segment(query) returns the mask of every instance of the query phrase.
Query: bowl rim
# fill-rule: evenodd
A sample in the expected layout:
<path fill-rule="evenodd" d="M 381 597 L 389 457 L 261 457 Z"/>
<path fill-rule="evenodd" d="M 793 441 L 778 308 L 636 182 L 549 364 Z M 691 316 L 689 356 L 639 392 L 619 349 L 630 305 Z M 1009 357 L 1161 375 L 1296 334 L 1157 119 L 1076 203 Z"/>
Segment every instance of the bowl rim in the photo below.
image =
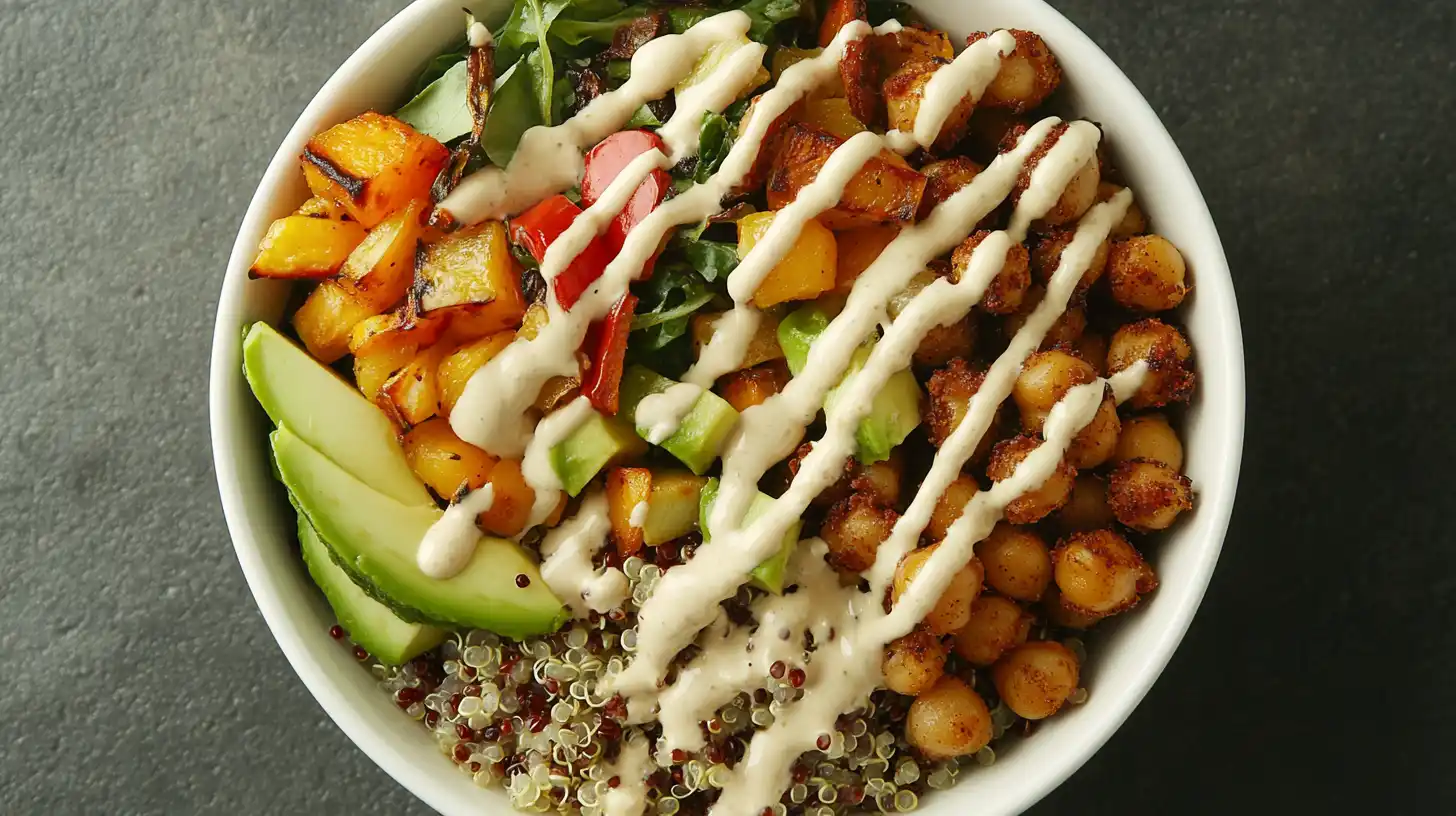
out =
<path fill-rule="evenodd" d="M 332 74 L 295 121 L 267 166 L 243 218 L 228 261 L 217 308 L 209 375 L 209 424 L 215 472 L 227 527 L 244 577 L 269 630 L 296 674 L 326 713 L 361 751 L 410 793 L 440 813 L 460 813 L 470 806 L 479 811 L 481 799 L 465 802 L 456 793 L 430 784 L 416 766 L 413 751 L 405 751 L 369 720 L 303 636 L 303 622 L 291 613 L 284 588 L 270 570 L 253 529 L 256 522 L 238 461 L 240 446 L 258 443 L 236 395 L 246 388 L 241 375 L 241 340 L 247 272 L 257 241 L 276 201 L 292 181 L 289 176 L 300 148 L 316 131 L 332 123 L 327 110 L 385 52 L 443 10 L 460 7 L 456 0 L 414 0 L 379 28 Z M 1212 482 L 1201 480 L 1199 516 L 1204 538 L 1193 578 L 1146 645 L 1133 683 L 1116 691 L 1086 738 L 1062 751 L 1018 792 L 1002 799 L 1008 813 L 1026 809 L 1067 779 L 1118 730 L 1158 678 L 1187 631 L 1205 593 L 1227 533 L 1241 465 L 1245 418 L 1245 373 L 1241 327 L 1231 275 L 1221 241 L 1201 191 L 1180 150 L 1148 102 L 1116 64 L 1086 34 L 1043 0 L 1016 0 L 1039 18 L 1040 33 L 1078 50 L 1080 62 L 1092 62 L 1100 83 L 1117 86 L 1104 91 L 1120 100 L 1122 124 L 1151 148 L 1167 154 L 1159 164 L 1174 175 L 1167 183 L 1185 188 L 1193 207 L 1182 215 L 1209 245 L 1199 263 L 1199 290 L 1215 297 L 1225 315 L 1215 318 L 1220 355 L 1200 357 L 1200 369 L 1219 365 L 1224 386 L 1216 395 L 1203 394 L 1204 411 L 1222 418 L 1230 444 Z"/>

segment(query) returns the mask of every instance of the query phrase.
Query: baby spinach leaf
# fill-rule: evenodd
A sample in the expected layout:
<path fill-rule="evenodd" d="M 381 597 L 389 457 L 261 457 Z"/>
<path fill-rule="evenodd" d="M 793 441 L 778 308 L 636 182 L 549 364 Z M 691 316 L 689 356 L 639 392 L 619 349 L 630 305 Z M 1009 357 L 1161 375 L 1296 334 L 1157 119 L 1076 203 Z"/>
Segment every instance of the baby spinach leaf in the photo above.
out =
<path fill-rule="evenodd" d="M 633 116 L 623 128 L 627 130 L 641 128 L 657 127 L 663 124 L 648 105 L 644 104 L 635 112 Z"/>
<path fill-rule="evenodd" d="M 776 43 L 775 30 L 778 24 L 800 17 L 805 11 L 805 0 L 749 0 L 738 8 L 748 14 L 751 20 L 749 36 L 755 42 Z"/>
<path fill-rule="evenodd" d="M 691 315 L 712 301 L 715 295 L 706 282 L 691 266 L 681 261 L 666 260 L 659 263 L 651 279 L 637 284 L 632 288 L 639 299 L 636 315 L 633 320 L 634 345 L 654 350 L 662 348 L 687 332 Z"/>
<path fill-rule="evenodd" d="M 733 144 L 732 128 L 728 119 L 720 113 L 706 113 L 700 128 L 700 137 L 696 168 L 692 177 L 698 183 L 704 183 L 719 169 L 726 158 Z"/>
<path fill-rule="evenodd" d="M 539 49 L 519 59 L 498 81 L 486 125 L 483 148 L 493 164 L 503 167 L 508 165 L 516 150 L 522 135 L 529 128 L 546 123 L 534 98 L 543 64 Z"/>
<path fill-rule="evenodd" d="M 413 90 L 413 95 L 418 95 L 446 74 L 452 67 L 465 61 L 469 52 L 469 47 L 467 43 L 462 43 L 459 47 L 437 56 L 430 61 L 417 80 Z"/>
<path fill-rule="evenodd" d="M 737 267 L 739 260 L 736 245 L 730 243 L 700 239 L 689 239 L 680 235 L 679 243 L 688 262 L 706 281 L 713 282 L 724 280 Z"/>
<path fill-rule="evenodd" d="M 518 0 L 500 31 L 494 35 L 497 43 L 497 58 L 503 63 L 534 49 L 531 53 L 539 54 L 540 70 L 534 78 L 534 98 L 545 124 L 552 124 L 552 101 L 555 73 L 552 55 L 548 43 L 549 31 L 557 16 L 571 4 L 569 0 Z"/>
<path fill-rule="evenodd" d="M 467 63 L 463 61 L 456 63 L 396 112 L 395 116 L 423 134 L 428 135 L 444 144 L 472 132 L 473 121 L 468 102 L 469 80 Z"/>

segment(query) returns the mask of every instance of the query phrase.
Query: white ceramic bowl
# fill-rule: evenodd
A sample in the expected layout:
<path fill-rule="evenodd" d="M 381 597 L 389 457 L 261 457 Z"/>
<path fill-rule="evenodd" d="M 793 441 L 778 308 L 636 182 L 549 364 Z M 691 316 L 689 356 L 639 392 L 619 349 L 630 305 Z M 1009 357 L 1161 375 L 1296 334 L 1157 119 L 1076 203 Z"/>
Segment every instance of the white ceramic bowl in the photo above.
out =
<path fill-rule="evenodd" d="M 1187 628 L 1213 571 L 1232 508 L 1242 446 L 1244 391 L 1242 347 L 1236 304 L 1224 253 L 1201 193 L 1176 146 L 1146 101 L 1107 56 L 1071 23 L 1039 0 L 916 0 L 921 13 L 959 39 L 971 31 L 1011 26 L 1039 32 L 1048 42 L 1065 69 L 1060 108 L 1103 125 L 1112 152 L 1155 228 L 1182 249 L 1197 286 L 1183 314 L 1197 355 L 1201 382 L 1186 424 L 1187 471 L 1198 493 L 1198 508 L 1153 554 L 1162 585 L 1148 603 L 1099 632 L 1085 678 L 1090 702 L 1050 720 L 1035 736 L 1004 752 L 993 766 L 966 774 L 954 790 L 928 798 L 924 814 L 1011 813 L 1022 811 L 1065 779 L 1111 736 L 1158 677 Z M 215 465 L 222 502 L 239 561 L 263 615 L 289 661 L 327 713 L 365 753 L 405 787 L 443 814 L 509 812 L 504 796 L 481 790 L 453 767 L 419 725 L 403 716 L 347 652 L 327 634 L 333 618 L 296 555 L 293 512 L 272 477 L 266 453 L 266 426 L 241 374 L 240 330 L 255 319 L 278 320 L 287 290 L 274 282 L 248 280 L 247 269 L 267 224 L 297 207 L 307 193 L 296 159 L 310 135 L 370 108 L 392 110 L 426 62 L 461 36 L 461 0 L 418 0 L 378 31 L 329 80 L 300 117 L 273 159 L 243 220 L 224 280 L 214 336 L 210 404 Z M 505 13 L 508 0 L 478 0 L 467 5 L 493 19 Z"/>

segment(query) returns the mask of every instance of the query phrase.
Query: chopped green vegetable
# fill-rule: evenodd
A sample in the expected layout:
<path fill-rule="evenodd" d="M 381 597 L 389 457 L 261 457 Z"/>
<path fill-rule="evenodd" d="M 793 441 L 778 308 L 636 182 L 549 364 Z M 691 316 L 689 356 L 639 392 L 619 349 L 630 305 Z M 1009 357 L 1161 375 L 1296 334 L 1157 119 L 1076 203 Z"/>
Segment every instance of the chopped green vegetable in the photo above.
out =
<path fill-rule="evenodd" d="M 714 300 L 715 294 L 701 275 L 687 262 L 660 261 L 652 278 L 634 285 L 634 292 L 639 299 L 636 315 L 633 320 L 633 344 L 649 350 L 660 349 L 687 332 L 690 316 Z"/>
<path fill-rule="evenodd" d="M 416 130 L 445 143 L 452 141 L 471 132 L 473 121 L 468 102 L 469 84 L 469 73 L 467 63 L 462 61 L 457 63 L 396 112 L 396 117 L 408 124 Z"/>
<path fill-rule="evenodd" d="M 502 167 L 508 165 L 516 150 L 523 133 L 530 128 L 545 123 L 534 100 L 534 90 L 538 84 L 537 78 L 542 70 L 540 51 L 536 50 L 519 60 L 501 77 L 496 89 L 488 118 L 483 141 L 484 150 L 493 163 Z"/>
<path fill-rule="evenodd" d="M 723 242 L 700 239 L 692 239 L 680 233 L 678 243 L 691 266 L 708 282 L 726 281 L 727 276 L 738 266 L 739 258 L 736 245 Z"/>

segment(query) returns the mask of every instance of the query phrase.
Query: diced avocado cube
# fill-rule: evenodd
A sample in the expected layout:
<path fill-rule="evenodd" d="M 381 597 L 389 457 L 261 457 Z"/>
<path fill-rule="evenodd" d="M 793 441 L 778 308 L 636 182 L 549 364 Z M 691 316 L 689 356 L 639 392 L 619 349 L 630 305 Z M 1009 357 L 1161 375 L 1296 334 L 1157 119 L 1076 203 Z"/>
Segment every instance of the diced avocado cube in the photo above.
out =
<path fill-rule="evenodd" d="M 659 445 L 700 476 L 711 468 L 738 419 L 738 412 L 717 394 L 704 390 L 683 419 L 675 433 Z M 678 383 L 641 366 L 632 366 L 625 372 L 621 386 L 621 417 L 635 417 L 637 406 L 649 395 L 663 393 Z M 638 423 L 636 431 L 644 440 L 648 437 L 650 429 Z"/>
<path fill-rule="evenodd" d="M 865 465 L 888 459 L 892 450 L 897 446 L 921 423 L 921 390 L 909 368 L 890 376 L 881 392 L 877 393 L 869 413 L 861 422 L 856 432 L 856 458 Z M 822 309 L 811 306 L 796 310 L 782 320 L 779 327 L 779 338 L 792 374 L 797 376 L 805 365 L 813 342 L 827 330 L 830 319 Z M 856 351 L 845 378 L 859 371 L 868 359 L 873 347 L 872 342 Z M 825 411 L 833 408 L 840 390 L 838 386 L 828 394 Z"/>
<path fill-rule="evenodd" d="M 750 572 L 754 585 L 775 594 L 780 594 L 784 588 L 787 566 L 797 544 L 802 522 L 796 520 L 785 533 L 782 545 L 775 554 L 762 562 Z M 719 487 L 718 479 L 708 479 L 701 492 L 699 528 L 705 542 L 710 541 L 709 520 Z M 775 500 L 771 497 L 759 492 L 751 504 L 742 525 L 747 527 L 769 510 Z"/>
<path fill-rule="evenodd" d="M 563 489 L 571 496 L 577 496 L 594 477 L 610 464 L 622 462 L 644 452 L 647 446 L 623 422 L 594 411 L 591 416 L 551 450 L 550 455 L 553 469 L 562 483 Z"/>
<path fill-rule="evenodd" d="M 698 526 L 700 495 L 707 480 L 700 476 L 680 471 L 654 471 L 647 514 L 643 527 L 644 543 L 649 546 L 655 546 L 678 538 L 691 532 Z"/>

